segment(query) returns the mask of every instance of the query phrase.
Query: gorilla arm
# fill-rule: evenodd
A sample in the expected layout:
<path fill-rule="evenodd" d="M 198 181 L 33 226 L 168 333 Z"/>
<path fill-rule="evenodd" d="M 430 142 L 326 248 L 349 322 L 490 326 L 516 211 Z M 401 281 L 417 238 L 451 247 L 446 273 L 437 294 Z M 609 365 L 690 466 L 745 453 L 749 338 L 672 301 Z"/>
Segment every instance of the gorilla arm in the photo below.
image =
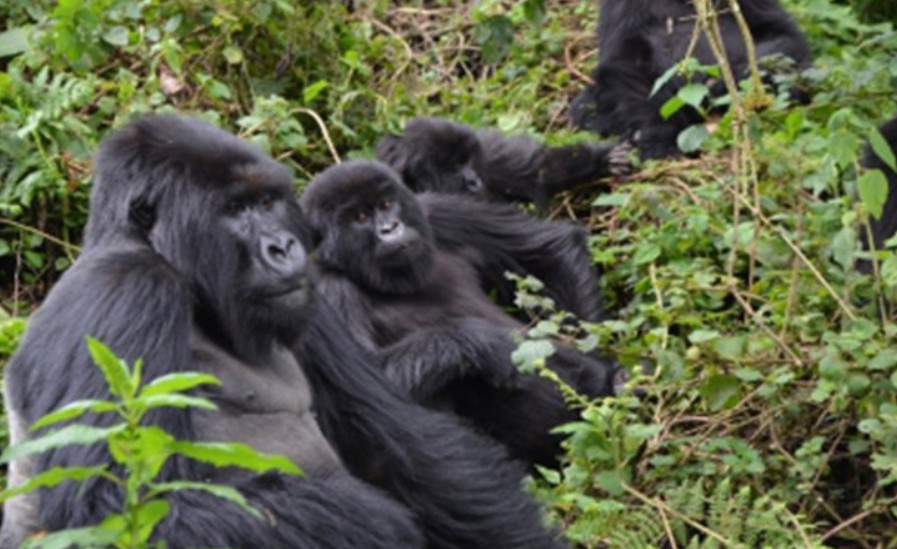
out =
<path fill-rule="evenodd" d="M 568 311 L 585 320 L 594 321 L 602 317 L 601 300 L 597 274 L 592 266 L 587 247 L 585 232 L 580 228 L 565 223 L 542 220 L 523 213 L 513 205 L 488 203 L 461 196 L 448 197 L 434 193 L 425 193 L 417 196 L 426 213 L 438 245 L 463 255 L 476 267 L 484 284 L 499 289 L 499 303 L 511 304 L 514 293 L 514 285 L 505 279 L 504 272 L 509 271 L 522 275 L 532 275 L 544 282 L 547 295 L 553 298 L 558 308 Z"/>
<path fill-rule="evenodd" d="M 372 357 L 359 346 L 344 319 L 327 301 L 321 299 L 309 333 L 297 349 L 297 355 L 313 388 L 319 422 L 327 438 L 335 444 L 344 462 L 353 473 L 384 490 L 413 510 L 430 546 L 436 548 L 463 547 L 473 549 L 509 548 L 532 549 L 564 547 L 556 532 L 542 528 L 539 507 L 520 490 L 519 482 L 522 472 L 508 461 L 498 447 L 465 428 L 454 417 L 413 404 L 372 365 Z"/>
<path fill-rule="evenodd" d="M 117 355 L 128 361 L 143 357 L 145 380 L 191 368 L 190 342 L 193 298 L 187 284 L 161 257 L 141 245 L 130 243 L 86 252 L 56 286 L 33 319 L 20 349 L 8 367 L 7 378 L 11 424 L 20 421 L 27 425 L 53 409 L 77 399 L 109 397 L 103 380 L 88 356 L 84 338 L 87 333 L 107 344 Z M 245 476 L 230 480 L 266 518 L 261 521 L 222 499 L 200 491 L 177 491 L 168 498 L 172 509 L 156 530 L 156 539 L 164 539 L 170 547 L 205 546 L 256 547 L 345 547 L 380 539 L 383 549 L 402 543 L 420 545 L 410 521 L 396 523 L 393 517 L 406 512 L 342 473 L 308 478 L 289 478 L 274 474 Z M 80 485 L 71 482 L 41 492 L 36 525 L 49 531 L 98 523 L 104 516 L 121 508 L 123 493 L 106 480 L 92 479 Z M 104 445 L 62 447 L 39 455 L 28 465 L 26 473 L 36 473 L 58 466 L 93 465 L 112 461 Z M 196 438 L 195 427 L 190 411 L 169 408 L 157 410 L 150 420 L 178 438 Z M 181 458 L 171 458 L 157 480 L 202 480 L 210 474 L 210 469 Z M 5 518 L 3 547 L 35 532 L 17 528 L 30 518 L 16 515 L 14 499 Z M 108 416 L 87 415 L 83 419 L 97 425 L 109 424 Z"/>

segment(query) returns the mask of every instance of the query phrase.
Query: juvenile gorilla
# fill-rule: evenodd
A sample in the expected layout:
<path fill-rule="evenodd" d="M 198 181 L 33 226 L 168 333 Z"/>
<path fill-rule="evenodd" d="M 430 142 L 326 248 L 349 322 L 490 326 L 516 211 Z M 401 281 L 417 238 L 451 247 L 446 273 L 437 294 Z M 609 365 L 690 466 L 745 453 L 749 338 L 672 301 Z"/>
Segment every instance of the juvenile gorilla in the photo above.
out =
<path fill-rule="evenodd" d="M 674 78 L 652 96 L 651 92 L 656 80 L 687 54 L 696 22 L 696 16 L 692 0 L 600 0 L 598 35 L 598 64 L 592 75 L 593 83 L 573 101 L 571 115 L 577 126 L 605 135 L 619 135 L 634 142 L 643 158 L 658 158 L 680 155 L 676 138 L 682 130 L 703 120 L 699 112 L 690 107 L 683 108 L 664 121 L 659 110 L 686 82 L 681 78 Z M 804 36 L 777 0 L 739 0 L 738 4 L 755 41 L 757 59 L 777 55 L 791 60 L 797 69 L 810 65 L 810 52 Z M 747 76 L 748 58 L 742 34 L 732 13 L 723 9 L 727 3 L 719 2 L 719 23 L 726 52 L 733 73 L 737 79 Z M 702 34 L 691 55 L 704 64 L 715 63 L 715 57 Z M 711 83 L 706 75 L 695 75 L 691 80 L 708 83 L 713 97 L 724 95 L 725 89 L 722 81 Z"/>
<path fill-rule="evenodd" d="M 558 437 L 548 433 L 553 426 L 576 419 L 552 382 L 538 376 L 518 375 L 510 359 L 514 346 L 509 334 L 523 326 L 499 308 L 480 288 L 484 279 L 499 277 L 507 270 L 535 274 L 556 292 L 553 296 L 560 307 L 590 319 L 599 314 L 598 282 L 590 267 L 582 230 L 570 226 L 538 220 L 520 213 L 513 205 L 487 203 L 471 197 L 429 193 L 414 196 L 387 166 L 371 161 L 352 161 L 328 169 L 313 180 L 299 200 L 319 240 L 317 254 L 322 270 L 321 294 L 339 310 L 348 329 L 364 347 L 377 354 L 387 376 L 419 402 L 438 409 L 448 409 L 473 421 L 480 429 L 507 445 L 512 455 L 530 463 L 553 465 L 558 452 Z M 548 365 L 575 388 L 592 397 L 612 394 L 614 367 L 609 363 L 590 358 L 559 344 Z"/>
<path fill-rule="evenodd" d="M 400 174 L 404 183 L 415 192 L 432 191 L 450 193 L 461 193 L 495 200 L 512 201 L 531 201 L 543 206 L 556 194 L 607 176 L 628 174 L 631 168 L 629 157 L 631 146 L 626 142 L 615 146 L 593 145 L 576 145 L 561 147 L 546 147 L 525 136 L 507 137 L 498 131 L 478 130 L 443 119 L 420 117 L 407 122 L 402 135 L 386 135 L 377 144 L 377 158 L 389 165 Z"/>
<path fill-rule="evenodd" d="M 519 491 L 520 470 L 509 465 L 498 448 L 459 425 L 454 418 L 410 404 L 373 368 L 324 302 L 312 313 L 313 279 L 306 252 L 310 239 L 306 222 L 293 198 L 289 172 L 250 144 L 198 120 L 149 115 L 104 140 L 98 153 L 84 253 L 56 286 L 31 321 L 23 342 L 8 366 L 5 391 L 13 443 L 24 439 L 29 425 L 49 411 L 76 400 L 109 397 L 104 382 L 86 353 L 85 334 L 97 337 L 128 361 L 143 357 L 145 382 L 175 371 L 198 370 L 214 373 L 223 384 L 207 394 L 221 408 L 217 413 L 165 408 L 155 412 L 153 422 L 178 438 L 205 441 L 235 440 L 249 443 L 263 451 L 283 453 L 305 470 L 304 478 L 216 469 L 184 458 L 171 458 L 161 471 L 161 480 L 213 481 L 233 485 L 266 517 L 261 520 L 206 492 L 183 490 L 167 496 L 172 509 L 153 534 L 170 547 L 413 548 L 556 547 L 555 535 L 541 528 L 538 508 Z M 2 547 L 13 547 L 31 533 L 95 524 L 122 505 L 122 490 L 105 479 L 92 479 L 80 485 L 70 482 L 8 501 L 5 509 Z M 11 485 L 52 467 L 94 465 L 111 461 L 105 446 L 66 446 L 11 464 Z M 96 426 L 109 423 L 97 416 L 84 417 Z"/>

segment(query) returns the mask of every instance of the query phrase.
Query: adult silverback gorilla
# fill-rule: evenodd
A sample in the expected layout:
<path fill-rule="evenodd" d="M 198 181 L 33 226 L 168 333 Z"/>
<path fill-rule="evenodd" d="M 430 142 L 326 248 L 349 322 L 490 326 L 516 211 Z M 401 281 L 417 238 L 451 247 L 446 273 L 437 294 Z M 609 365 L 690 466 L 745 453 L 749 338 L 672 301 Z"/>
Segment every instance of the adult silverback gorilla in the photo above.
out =
<path fill-rule="evenodd" d="M 605 135 L 618 135 L 635 142 L 643 158 L 658 158 L 682 154 L 677 145 L 677 136 L 686 127 L 703 121 L 701 115 L 694 108 L 684 107 L 665 121 L 659 110 L 686 82 L 676 77 L 651 96 L 655 80 L 687 54 L 696 22 L 693 0 L 600 0 L 598 35 L 598 65 L 592 74 L 593 83 L 575 99 L 571 109 L 572 117 L 577 126 Z M 810 52 L 804 36 L 777 0 L 739 0 L 738 4 L 755 41 L 757 58 L 779 55 L 789 59 L 799 68 L 809 66 Z M 726 2 L 718 2 L 721 33 L 730 65 L 736 78 L 746 77 L 748 59 L 742 34 L 732 13 L 725 10 Z M 702 34 L 691 55 L 704 64 L 716 63 L 710 48 Z M 711 95 L 718 96 L 725 94 L 723 83 L 711 84 Z M 708 81 L 707 75 L 694 75 L 693 81 Z"/>
<path fill-rule="evenodd" d="M 389 165 L 400 174 L 404 183 L 415 192 L 431 191 L 468 194 L 485 198 L 509 201 L 531 201 L 543 206 L 556 194 L 607 176 L 628 174 L 631 168 L 629 157 L 631 145 L 624 142 L 614 146 L 585 144 L 560 147 L 547 147 L 524 135 L 508 137 L 495 130 L 476 130 L 464 125 L 438 118 L 419 117 L 407 122 L 402 135 L 386 135 L 377 144 L 377 158 Z"/>
<path fill-rule="evenodd" d="M 310 233 L 294 199 L 288 171 L 248 143 L 198 120 L 148 115 L 105 140 L 99 150 L 84 254 L 59 282 L 31 322 L 21 346 L 7 368 L 6 394 L 13 442 L 21 441 L 28 425 L 47 412 L 74 400 L 107 397 L 107 389 L 85 350 L 85 334 L 96 336 L 126 360 L 144 358 L 146 380 L 180 370 L 204 370 L 218 375 L 224 384 L 209 396 L 219 404 L 220 413 L 159 409 L 152 421 L 181 439 L 244 441 L 264 451 L 284 453 L 305 470 L 305 478 L 214 469 L 186 459 L 169 459 L 161 473 L 162 479 L 211 480 L 236 486 L 266 517 L 260 520 L 205 492 L 181 491 L 169 495 L 171 510 L 154 534 L 171 547 L 414 548 L 556 547 L 555 535 L 541 527 L 538 508 L 519 491 L 520 470 L 510 466 L 500 449 L 457 424 L 457 419 L 412 405 L 388 384 L 323 303 L 312 315 L 312 275 L 306 254 Z M 122 490 L 105 480 L 93 479 L 80 486 L 70 483 L 7 503 L 2 547 L 12 546 L 31 533 L 94 524 L 121 505 Z M 11 465 L 12 483 L 53 467 L 108 463 L 105 446 L 66 446 Z"/>
<path fill-rule="evenodd" d="M 590 267 L 582 230 L 525 216 L 510 204 L 492 204 L 471 197 L 429 193 L 414 196 L 399 180 L 398 175 L 382 163 L 355 160 L 328 169 L 313 180 L 299 199 L 319 241 L 317 256 L 322 269 L 321 294 L 342 313 L 344 323 L 363 346 L 377 354 L 387 376 L 420 402 L 472 419 L 477 426 L 506 445 L 513 456 L 534 463 L 553 464 L 558 452 L 558 437 L 549 433 L 551 428 L 575 418 L 554 384 L 538 376 L 518 375 L 510 359 L 514 346 L 509 333 L 523 326 L 492 302 L 481 288 L 483 278 L 499 276 L 508 269 L 533 273 L 547 281 L 559 306 L 588 318 L 600 313 L 596 278 Z M 612 394 L 613 366 L 559 344 L 547 364 L 568 383 L 591 397 Z"/>

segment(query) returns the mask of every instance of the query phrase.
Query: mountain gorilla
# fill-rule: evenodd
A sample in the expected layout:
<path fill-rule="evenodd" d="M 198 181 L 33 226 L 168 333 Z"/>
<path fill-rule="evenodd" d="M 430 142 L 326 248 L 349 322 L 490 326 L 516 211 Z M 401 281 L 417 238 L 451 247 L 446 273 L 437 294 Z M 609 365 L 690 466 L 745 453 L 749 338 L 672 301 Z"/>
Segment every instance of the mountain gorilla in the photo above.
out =
<path fill-rule="evenodd" d="M 404 183 L 415 192 L 431 191 L 466 194 L 501 201 L 531 201 L 543 206 L 556 194 L 607 176 L 628 174 L 631 168 L 629 154 L 632 146 L 625 142 L 614 146 L 596 145 L 576 145 L 560 147 L 546 147 L 525 136 L 507 137 L 498 131 L 478 130 L 443 119 L 420 117 L 407 122 L 402 135 L 387 135 L 378 142 L 376 150 L 378 159 L 389 165 L 400 174 Z"/>
<path fill-rule="evenodd" d="M 105 140 L 98 152 L 84 254 L 62 278 L 32 320 L 20 348 L 7 367 L 6 394 L 13 443 L 22 441 L 29 425 L 47 412 L 77 400 L 109 397 L 104 381 L 86 353 L 85 334 L 95 336 L 128 361 L 143 357 L 145 381 L 176 371 L 199 370 L 217 374 L 223 385 L 207 394 L 221 409 L 216 413 L 167 408 L 155 411 L 151 421 L 179 438 L 207 441 L 243 441 L 263 451 L 283 453 L 305 470 L 305 478 L 217 469 L 180 457 L 168 460 L 158 480 L 212 481 L 235 486 L 266 518 L 256 519 L 232 504 L 201 491 L 181 490 L 167 496 L 172 508 L 153 535 L 170 547 L 429 548 L 557 547 L 556 535 L 542 528 L 538 507 L 518 489 L 522 470 L 509 462 L 499 447 L 459 425 L 456 418 L 415 406 L 391 386 L 344 330 L 325 302 L 312 311 L 313 273 L 306 254 L 310 232 L 294 198 L 288 171 L 246 142 L 200 121 L 166 116 L 146 116 Z M 2 547 L 14 546 L 31 533 L 94 524 L 123 505 L 121 488 L 97 477 L 80 485 L 70 482 L 11 500 L 5 507 Z M 52 467 L 106 464 L 111 458 L 104 445 L 71 446 L 13 462 L 9 478 L 13 485 Z M 96 415 L 84 418 L 97 426 L 110 423 Z"/>
<path fill-rule="evenodd" d="M 686 106 L 664 121 L 659 109 L 687 82 L 682 78 L 674 78 L 652 96 L 651 92 L 656 80 L 687 54 L 697 20 L 692 0 L 600 0 L 600 14 L 598 30 L 598 65 L 592 74 L 593 83 L 574 100 L 570 113 L 576 125 L 603 135 L 619 135 L 634 142 L 643 158 L 658 158 L 681 155 L 676 138 L 684 128 L 704 121 L 698 111 Z M 739 0 L 738 4 L 755 42 L 757 57 L 783 56 L 801 69 L 810 65 L 810 51 L 804 36 L 777 0 Z M 732 13 L 720 8 L 719 23 L 728 59 L 736 79 L 748 75 L 748 58 L 742 34 Z M 701 35 L 691 55 L 704 64 L 716 63 L 706 39 Z M 710 86 L 713 98 L 727 93 L 722 80 L 713 83 L 703 74 L 692 76 L 692 81 L 701 81 Z M 716 2 L 723 9 L 727 2 Z M 766 65 L 780 64 L 767 61 Z"/>
<path fill-rule="evenodd" d="M 514 346 L 510 334 L 523 326 L 491 301 L 480 287 L 484 278 L 501 276 L 507 270 L 536 274 L 552 288 L 558 305 L 587 318 L 599 314 L 598 282 L 591 269 L 581 229 L 528 217 L 509 204 L 492 204 L 471 197 L 429 193 L 414 196 L 400 181 L 396 173 L 378 162 L 352 161 L 328 169 L 311 182 L 299 200 L 319 240 L 316 254 L 322 269 L 321 294 L 339 310 L 348 329 L 364 347 L 376 353 L 387 376 L 419 402 L 438 409 L 451 409 L 506 445 L 513 456 L 531 463 L 554 465 L 560 440 L 549 430 L 578 416 L 569 410 L 555 384 L 539 376 L 519 375 L 510 359 Z M 611 363 L 588 357 L 559 344 L 547 365 L 569 384 L 590 397 L 610 395 L 615 371 Z"/>
<path fill-rule="evenodd" d="M 869 146 L 864 154 L 863 165 L 869 169 L 879 169 L 884 173 L 888 181 L 888 193 L 881 218 L 877 219 L 872 218 L 871 223 L 874 247 L 878 249 L 882 248 L 884 243 L 897 232 L 897 172 L 891 169 Z M 897 118 L 896 116 L 878 128 L 893 152 L 897 156 Z M 866 239 L 865 233 L 863 239 L 864 243 Z M 864 261 L 863 266 L 869 263 Z"/>

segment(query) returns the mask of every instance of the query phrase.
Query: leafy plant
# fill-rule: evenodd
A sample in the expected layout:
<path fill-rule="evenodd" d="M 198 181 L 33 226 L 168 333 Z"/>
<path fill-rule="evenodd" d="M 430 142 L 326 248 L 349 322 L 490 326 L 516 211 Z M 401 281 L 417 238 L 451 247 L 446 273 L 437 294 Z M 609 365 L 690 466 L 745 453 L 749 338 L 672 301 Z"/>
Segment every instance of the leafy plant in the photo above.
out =
<path fill-rule="evenodd" d="M 88 336 L 87 343 L 92 358 L 101 371 L 115 400 L 81 400 L 69 403 L 39 419 L 31 427 L 32 432 L 74 420 L 87 413 L 116 415 L 120 422 L 104 427 L 72 423 L 11 446 L 0 457 L 0 462 L 7 463 L 67 445 L 106 444 L 114 464 L 56 467 L 33 476 L 21 484 L 7 488 L 0 495 L 0 502 L 42 488 L 50 488 L 66 481 L 82 482 L 92 478 L 101 478 L 120 487 L 123 494 L 122 512 L 109 515 L 97 526 L 66 530 L 30 539 L 27 546 L 37 548 L 107 546 L 130 548 L 147 547 L 154 530 L 171 509 L 165 495 L 179 490 L 201 490 L 234 503 L 252 515 L 262 517 L 235 488 L 198 481 L 156 481 L 165 461 L 176 454 L 221 467 L 237 467 L 258 472 L 273 470 L 288 474 L 302 474 L 286 457 L 262 454 L 242 443 L 214 443 L 177 440 L 159 427 L 145 424 L 146 415 L 152 410 L 163 407 L 194 408 L 214 411 L 216 407 L 210 400 L 185 393 L 199 386 L 220 383 L 210 374 L 187 372 L 172 373 L 143 383 L 142 362 L 138 359 L 131 368 L 102 343 Z"/>

